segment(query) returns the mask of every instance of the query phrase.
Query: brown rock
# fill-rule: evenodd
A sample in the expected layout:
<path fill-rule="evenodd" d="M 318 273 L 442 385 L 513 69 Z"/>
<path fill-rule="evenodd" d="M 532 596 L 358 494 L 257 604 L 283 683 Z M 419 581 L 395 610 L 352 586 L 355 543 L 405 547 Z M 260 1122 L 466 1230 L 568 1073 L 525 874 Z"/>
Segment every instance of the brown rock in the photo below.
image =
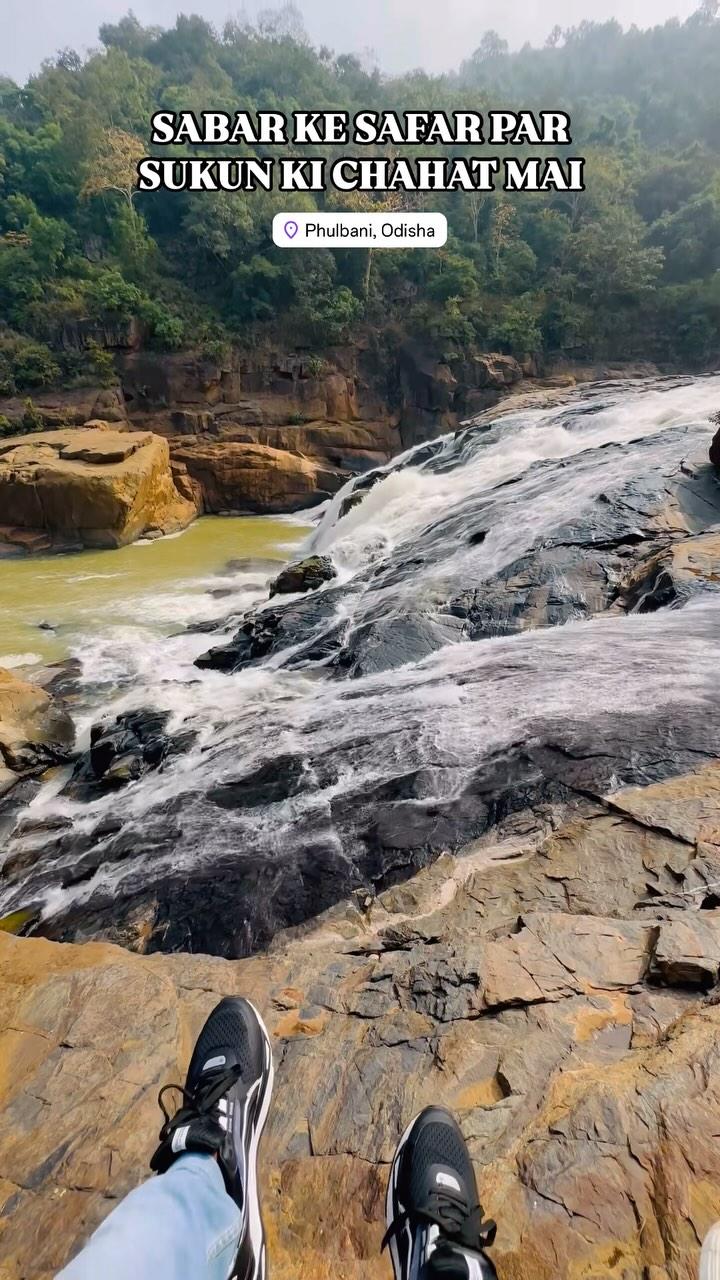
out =
<path fill-rule="evenodd" d="M 658 981 L 668 986 L 691 988 L 708 988 L 717 982 L 720 971 L 720 913 L 716 911 L 688 913 L 687 917 L 665 922 L 660 926 L 653 956 L 651 974 Z"/>
<path fill-rule="evenodd" d="M 69 539 L 87 547 L 115 547 L 125 545 L 153 530 L 168 534 L 184 527 L 195 517 L 196 508 L 176 490 L 170 469 L 168 443 L 153 435 L 104 430 L 82 429 L 17 437 L 4 441 L 0 449 L 0 509 L 5 527 L 0 532 L 6 542 L 21 544 L 24 539 L 13 530 L 39 531 L 58 545 Z"/>
<path fill-rule="evenodd" d="M 108 388 L 90 387 L 69 391 L 55 390 L 34 392 L 32 398 L 33 407 L 47 429 L 80 426 L 95 419 L 113 423 L 124 423 L 127 419 L 127 409 L 122 391 L 119 387 Z M 26 406 L 24 397 L 0 400 L 0 414 L 8 418 L 21 432 Z"/>
<path fill-rule="evenodd" d="M 478 387 L 500 389 L 511 386 L 523 379 L 523 368 L 513 356 L 497 353 L 489 353 L 474 357 L 475 373 L 475 382 Z"/>
<path fill-rule="evenodd" d="M 493 1253 L 501 1280 L 601 1280 L 688 1280 L 696 1275 L 700 1240 L 720 1214 L 720 1003 L 700 989 L 718 974 L 718 911 L 698 911 L 686 885 L 719 875 L 698 836 L 714 824 L 712 775 L 701 769 L 687 778 L 614 796 L 611 808 L 592 800 L 544 840 L 540 819 L 513 817 L 508 847 L 502 830 L 457 858 L 443 857 L 405 884 L 370 898 L 361 912 L 350 902 L 336 906 L 314 925 L 275 939 L 271 953 L 232 963 L 196 955 L 142 956 L 99 943 L 70 947 L 0 934 L 0 1252 L 3 1280 L 50 1280 L 118 1199 L 145 1177 L 158 1126 L 155 1098 L 160 1083 L 181 1077 L 203 1016 L 223 993 L 250 995 L 266 1019 L 275 1049 L 276 1085 L 261 1157 L 261 1181 L 271 1265 L 277 1280 L 382 1280 L 390 1271 L 379 1251 L 388 1162 L 409 1117 L 430 1101 L 455 1109 L 476 1164 L 482 1203 L 500 1225 Z M 651 824 L 667 804 L 682 808 L 684 789 L 691 804 L 680 837 Z M 656 892 L 638 903 L 649 883 Z"/>
<path fill-rule="evenodd" d="M 68 715 L 51 697 L 46 691 L 35 685 L 19 678 L 11 672 L 0 668 L 0 763 L 15 773 L 37 772 L 53 762 L 67 757 L 74 740 L 74 727 Z"/>
<path fill-rule="evenodd" d="M 148 351 L 137 351 L 119 355 L 117 363 L 120 369 L 124 391 L 133 413 L 155 407 L 171 406 L 175 408 L 198 406 L 202 408 L 220 403 L 225 399 L 229 383 L 234 382 L 230 364 L 193 352 L 159 353 Z"/>
<path fill-rule="evenodd" d="M 524 1005 L 547 1000 L 551 1001 L 592 989 L 628 988 L 641 981 L 648 966 L 651 930 L 646 926 L 591 917 L 537 914 L 526 918 L 520 934 L 487 944 L 484 998 L 487 1005 Z"/>
<path fill-rule="evenodd" d="M 309 422 L 301 426 L 265 427 L 255 432 L 259 443 L 295 452 L 314 458 L 322 458 L 334 466 L 354 472 L 385 464 L 400 448 L 399 434 L 389 421 L 373 422 L 330 422 L 322 420 Z"/>
<path fill-rule="evenodd" d="M 345 422 L 358 416 L 357 405 L 354 386 L 349 379 L 339 373 L 333 373 L 324 378 L 324 386 L 326 401 L 326 416 L 329 421 Z"/>
<path fill-rule="evenodd" d="M 712 762 L 695 772 L 644 787 L 628 788 L 612 796 L 612 806 L 647 827 L 690 844 L 701 843 L 720 844 L 720 762 Z"/>
<path fill-rule="evenodd" d="M 618 602 L 624 609 L 647 612 L 670 605 L 677 606 L 686 603 L 691 596 L 701 590 L 715 589 L 720 581 L 720 534 L 711 531 L 691 537 L 687 537 L 636 565 L 623 582 Z"/>
<path fill-rule="evenodd" d="M 254 444 L 199 442 L 193 445 L 183 445 L 174 449 L 173 461 L 184 465 L 190 478 L 202 490 L 204 509 L 209 512 L 229 510 L 254 513 L 276 513 L 301 510 L 316 504 L 341 487 L 344 477 L 331 469 L 283 450 Z"/>

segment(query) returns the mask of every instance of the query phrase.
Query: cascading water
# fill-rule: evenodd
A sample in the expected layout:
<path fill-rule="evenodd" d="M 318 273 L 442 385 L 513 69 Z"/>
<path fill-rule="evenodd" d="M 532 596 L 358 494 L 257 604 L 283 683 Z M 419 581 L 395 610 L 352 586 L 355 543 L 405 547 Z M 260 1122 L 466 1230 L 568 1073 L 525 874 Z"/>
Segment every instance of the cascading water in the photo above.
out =
<path fill-rule="evenodd" d="M 171 712 L 168 735 L 186 734 L 185 749 L 127 787 L 82 801 L 62 793 L 62 779 L 48 785 L 20 817 L 0 880 L 0 912 L 39 905 L 45 929 L 59 937 L 110 934 L 138 915 L 151 920 L 153 945 L 241 954 L 265 942 L 279 926 L 301 922 L 360 885 L 386 883 L 446 849 L 457 850 L 511 813 L 666 776 L 720 755 L 718 658 L 720 596 L 709 579 L 665 608 L 645 609 L 643 591 L 628 592 L 627 577 L 679 539 L 720 528 L 720 484 L 706 461 L 712 428 L 707 418 L 720 404 L 720 377 L 592 387 L 557 406 L 507 414 L 409 452 L 379 473 L 348 485 L 324 511 L 304 550 L 331 556 L 339 577 L 311 597 L 265 606 L 279 630 L 267 656 L 229 674 L 193 665 L 209 646 L 230 641 L 242 618 L 243 596 L 225 602 L 233 613 L 214 635 L 192 630 L 168 639 L 134 629 L 131 645 L 122 631 L 93 637 L 78 648 L 85 705 L 77 727 L 83 747 L 92 722 L 141 707 Z"/>

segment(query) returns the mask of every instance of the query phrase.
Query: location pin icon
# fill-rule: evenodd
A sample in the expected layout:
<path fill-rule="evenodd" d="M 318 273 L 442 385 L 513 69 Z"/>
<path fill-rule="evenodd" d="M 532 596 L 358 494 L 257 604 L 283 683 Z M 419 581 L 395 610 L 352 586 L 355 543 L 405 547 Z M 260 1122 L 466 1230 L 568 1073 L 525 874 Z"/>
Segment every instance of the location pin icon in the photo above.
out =
<path fill-rule="evenodd" d="M 284 225 L 284 230 L 289 239 L 293 239 L 298 230 L 298 223 L 293 220 L 287 220 Z"/>

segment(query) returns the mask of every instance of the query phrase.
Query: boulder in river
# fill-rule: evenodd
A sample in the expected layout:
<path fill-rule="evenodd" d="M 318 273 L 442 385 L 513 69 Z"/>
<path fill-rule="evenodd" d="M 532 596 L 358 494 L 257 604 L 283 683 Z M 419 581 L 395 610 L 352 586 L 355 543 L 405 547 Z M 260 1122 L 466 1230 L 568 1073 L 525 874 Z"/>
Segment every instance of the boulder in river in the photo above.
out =
<path fill-rule="evenodd" d="M 313 555 L 295 564 L 288 565 L 270 584 L 270 596 L 286 594 L 303 593 L 316 589 L 337 577 L 337 572 L 329 556 Z"/>
<path fill-rule="evenodd" d="M 64 792 L 76 799 L 90 800 L 103 793 L 120 788 L 151 770 L 159 768 L 167 757 L 187 749 L 194 740 L 194 734 L 187 732 L 173 736 L 165 732 L 170 713 L 148 710 L 139 710 L 119 714 L 113 722 L 96 724 L 91 729 L 89 749 L 81 757 Z"/>
<path fill-rule="evenodd" d="M 0 552 L 69 550 L 86 547 L 107 548 L 121 547 L 147 534 L 176 532 L 190 523 L 198 513 L 195 505 L 179 494 L 171 475 L 168 442 L 151 433 L 89 428 L 55 431 L 11 438 L 0 442 Z"/>
<path fill-rule="evenodd" d="M 329 591 L 248 614 L 232 637 L 199 656 L 194 665 L 201 669 L 235 672 L 286 649 L 291 651 L 286 665 L 292 666 L 308 662 L 326 661 L 341 649 L 346 623 L 338 614 L 337 605 L 347 595 L 343 588 L 332 587 Z"/>

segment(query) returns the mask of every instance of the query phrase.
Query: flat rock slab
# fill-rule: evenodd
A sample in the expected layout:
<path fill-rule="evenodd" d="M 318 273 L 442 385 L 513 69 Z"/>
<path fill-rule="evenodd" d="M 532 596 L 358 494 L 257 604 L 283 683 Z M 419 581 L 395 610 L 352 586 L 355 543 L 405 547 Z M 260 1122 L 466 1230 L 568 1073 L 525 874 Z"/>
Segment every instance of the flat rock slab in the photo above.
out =
<path fill-rule="evenodd" d="M 105 447 L 96 443 L 86 444 L 81 442 L 73 443 L 62 448 L 59 452 L 59 458 L 64 461 L 87 463 L 93 465 L 105 466 L 123 462 L 137 452 L 138 448 L 150 442 L 151 437 L 147 435 L 134 438 L 127 438 L 120 443 L 110 443 Z"/>

